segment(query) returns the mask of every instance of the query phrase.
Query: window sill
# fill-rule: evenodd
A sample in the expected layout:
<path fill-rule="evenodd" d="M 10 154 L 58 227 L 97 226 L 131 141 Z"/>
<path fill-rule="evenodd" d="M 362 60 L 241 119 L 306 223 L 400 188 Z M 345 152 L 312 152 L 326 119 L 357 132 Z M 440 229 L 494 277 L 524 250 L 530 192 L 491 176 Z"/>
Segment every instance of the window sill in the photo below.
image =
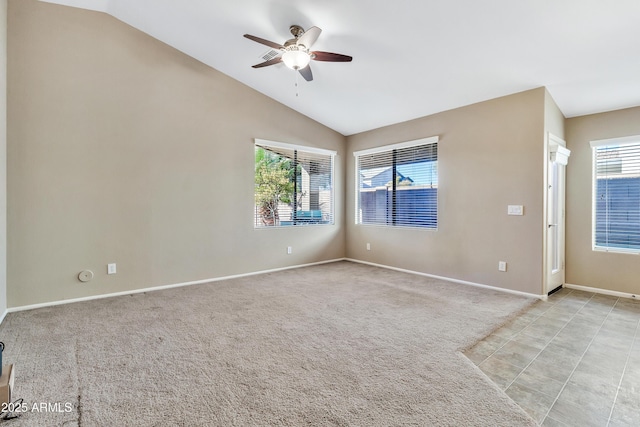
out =
<path fill-rule="evenodd" d="M 591 249 L 595 252 L 612 253 L 617 254 L 636 255 L 640 255 L 640 249 L 634 249 L 614 248 L 598 247 L 594 247 Z"/>
<path fill-rule="evenodd" d="M 396 225 L 374 224 L 368 224 L 356 223 L 355 225 L 358 227 L 366 227 L 379 228 L 383 228 L 391 230 L 393 229 L 402 230 L 406 229 L 407 230 L 413 230 L 411 231 L 419 230 L 423 231 L 434 232 L 438 231 L 438 227 L 424 227 L 420 226 L 402 225 Z"/>

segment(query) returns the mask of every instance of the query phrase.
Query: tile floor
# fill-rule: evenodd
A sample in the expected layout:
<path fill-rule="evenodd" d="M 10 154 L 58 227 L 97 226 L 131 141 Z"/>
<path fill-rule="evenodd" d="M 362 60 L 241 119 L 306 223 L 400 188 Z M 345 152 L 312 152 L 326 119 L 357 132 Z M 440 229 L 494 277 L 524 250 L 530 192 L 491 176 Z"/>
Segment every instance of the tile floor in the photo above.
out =
<path fill-rule="evenodd" d="M 464 354 L 542 426 L 640 426 L 640 301 L 597 294 L 563 288 L 549 297 L 548 301 L 538 301 L 526 312 L 479 342 Z"/>

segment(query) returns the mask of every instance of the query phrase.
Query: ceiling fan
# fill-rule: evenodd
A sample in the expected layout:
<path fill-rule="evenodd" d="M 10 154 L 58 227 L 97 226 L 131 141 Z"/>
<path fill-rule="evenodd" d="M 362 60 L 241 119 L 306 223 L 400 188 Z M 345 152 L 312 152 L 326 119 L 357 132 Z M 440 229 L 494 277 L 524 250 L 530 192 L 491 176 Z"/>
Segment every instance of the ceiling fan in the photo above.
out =
<path fill-rule="evenodd" d="M 313 77 L 311 69 L 309 64 L 311 60 L 330 62 L 351 62 L 353 57 L 336 53 L 309 50 L 318 38 L 322 30 L 316 26 L 309 28 L 306 32 L 300 25 L 291 25 L 290 31 L 294 38 L 287 40 L 283 45 L 251 35 L 245 33 L 244 37 L 272 48 L 278 52 L 276 56 L 266 61 L 252 66 L 254 68 L 260 68 L 277 64 L 282 62 L 288 67 L 299 72 L 303 76 L 306 81 L 312 81 Z"/>

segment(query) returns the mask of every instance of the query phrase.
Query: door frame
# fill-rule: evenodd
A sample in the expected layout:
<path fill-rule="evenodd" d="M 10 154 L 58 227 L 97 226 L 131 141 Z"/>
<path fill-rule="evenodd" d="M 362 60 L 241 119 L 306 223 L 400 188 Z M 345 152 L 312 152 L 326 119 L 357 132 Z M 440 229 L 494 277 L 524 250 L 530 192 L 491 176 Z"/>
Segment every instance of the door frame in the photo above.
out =
<path fill-rule="evenodd" d="M 565 283 L 565 254 L 566 226 L 565 222 L 566 200 L 566 167 L 570 153 L 564 140 L 548 132 L 545 145 L 544 184 L 543 243 L 543 296 Z M 557 188 L 551 187 L 550 176 L 554 162 L 558 165 L 557 173 L 560 181 L 557 190 L 561 192 L 558 196 L 557 218 L 552 221 L 551 216 L 555 201 L 551 199 L 550 193 Z M 550 236 L 553 228 L 558 234 L 558 238 L 556 250 L 559 257 L 559 268 L 555 271 L 552 260 L 553 242 Z"/>

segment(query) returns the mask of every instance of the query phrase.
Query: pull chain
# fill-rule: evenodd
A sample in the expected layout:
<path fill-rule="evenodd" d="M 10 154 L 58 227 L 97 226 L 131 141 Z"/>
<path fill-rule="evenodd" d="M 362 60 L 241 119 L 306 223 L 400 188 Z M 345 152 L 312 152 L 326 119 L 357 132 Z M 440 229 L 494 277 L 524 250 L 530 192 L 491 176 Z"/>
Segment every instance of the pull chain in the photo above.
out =
<path fill-rule="evenodd" d="M 296 97 L 300 96 L 299 95 L 298 86 L 298 74 L 299 74 L 298 70 L 294 70 L 295 74 L 295 83 Z"/>

